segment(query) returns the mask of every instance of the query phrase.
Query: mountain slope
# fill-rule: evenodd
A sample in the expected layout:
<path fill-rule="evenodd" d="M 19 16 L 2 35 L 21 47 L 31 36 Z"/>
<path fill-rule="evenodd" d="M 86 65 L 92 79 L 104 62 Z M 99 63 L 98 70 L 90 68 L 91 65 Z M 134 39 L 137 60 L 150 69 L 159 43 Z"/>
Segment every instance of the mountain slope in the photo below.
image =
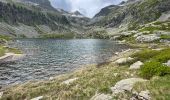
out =
<path fill-rule="evenodd" d="M 63 34 L 72 33 L 76 34 L 78 33 L 82 33 L 82 31 L 85 31 L 84 22 L 89 21 L 89 19 L 85 17 L 76 17 L 71 15 L 67 16 L 65 15 L 57 9 L 53 8 L 48 0 L 0 0 L 1 1 L 0 4 L 0 34 L 10 35 L 14 37 L 37 37 L 43 34 Z"/>
<path fill-rule="evenodd" d="M 126 25 L 129 27 L 133 27 L 137 25 L 148 23 L 154 21 L 160 17 L 162 13 L 169 11 L 170 11 L 170 0 L 128 0 L 128 1 L 120 5 L 115 5 L 109 6 L 105 8 L 104 8 L 97 14 L 96 15 L 92 20 L 91 25 L 101 26 L 108 27 L 118 27 L 122 25 Z"/>

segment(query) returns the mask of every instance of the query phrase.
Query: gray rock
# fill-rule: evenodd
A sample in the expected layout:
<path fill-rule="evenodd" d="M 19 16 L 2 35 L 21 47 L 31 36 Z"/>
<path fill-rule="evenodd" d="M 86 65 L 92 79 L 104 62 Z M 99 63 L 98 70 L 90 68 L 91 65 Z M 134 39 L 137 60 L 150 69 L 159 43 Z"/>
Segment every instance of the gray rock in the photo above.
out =
<path fill-rule="evenodd" d="M 141 91 L 138 96 L 139 99 L 142 100 L 150 100 L 151 99 L 150 94 L 151 93 L 147 90 L 145 91 Z"/>
<path fill-rule="evenodd" d="M 160 39 L 160 37 L 159 37 L 155 34 L 150 34 L 148 35 L 142 35 L 137 37 L 136 40 L 136 41 L 141 42 L 152 42 Z"/>
<path fill-rule="evenodd" d="M 170 67 L 170 61 L 169 59 L 167 63 L 164 64 Z"/>
<path fill-rule="evenodd" d="M 129 69 L 140 69 L 140 67 L 144 64 L 140 61 L 139 61 L 135 62 L 135 63 L 131 65 Z"/>
<path fill-rule="evenodd" d="M 3 92 L 0 92 L 0 100 L 2 98 L 3 94 Z"/>
<path fill-rule="evenodd" d="M 170 35 L 170 32 L 162 31 L 154 31 L 154 35 L 155 34 L 159 36 L 164 35 Z"/>
<path fill-rule="evenodd" d="M 146 80 L 139 78 L 128 78 L 130 79 L 125 79 L 118 82 L 116 84 L 113 88 L 112 86 L 111 88 L 113 95 L 115 95 L 119 93 L 122 93 L 126 91 L 132 92 L 131 91 L 135 83 L 140 82 L 146 81 Z"/>
<path fill-rule="evenodd" d="M 122 32 L 121 35 L 128 36 L 132 35 L 134 33 L 130 32 Z"/>
<path fill-rule="evenodd" d="M 115 63 L 119 64 L 123 64 L 131 61 L 134 60 L 133 58 L 129 57 L 127 58 L 121 58 L 115 61 Z"/>
<path fill-rule="evenodd" d="M 42 100 L 43 98 L 43 96 L 41 96 L 37 97 L 30 100 Z"/>
<path fill-rule="evenodd" d="M 97 94 L 94 96 L 89 100 L 112 100 L 112 96 L 104 94 Z"/>

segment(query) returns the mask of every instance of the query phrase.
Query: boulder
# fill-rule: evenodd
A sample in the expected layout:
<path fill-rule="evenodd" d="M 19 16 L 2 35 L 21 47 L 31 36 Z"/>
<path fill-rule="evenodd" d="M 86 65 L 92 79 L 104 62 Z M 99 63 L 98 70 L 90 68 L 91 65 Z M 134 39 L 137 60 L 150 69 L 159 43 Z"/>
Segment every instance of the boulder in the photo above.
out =
<path fill-rule="evenodd" d="M 41 96 L 37 97 L 30 100 L 42 100 L 43 98 L 43 96 Z"/>
<path fill-rule="evenodd" d="M 72 78 L 74 79 L 69 79 L 65 81 L 62 82 L 62 84 L 71 85 L 69 84 L 77 80 L 79 78 Z"/>
<path fill-rule="evenodd" d="M 0 100 L 2 98 L 3 94 L 3 92 L 0 92 Z"/>
<path fill-rule="evenodd" d="M 150 94 L 151 93 L 147 90 L 145 91 L 141 91 L 138 96 L 139 99 L 142 100 L 150 100 L 151 99 Z"/>
<path fill-rule="evenodd" d="M 151 34 L 147 35 L 142 35 L 137 37 L 136 40 L 136 41 L 141 42 L 152 42 L 160 39 L 160 37 L 155 34 Z"/>
<path fill-rule="evenodd" d="M 139 61 L 135 62 L 135 63 L 131 65 L 129 69 L 140 69 L 140 67 L 144 64 L 140 61 Z"/>
<path fill-rule="evenodd" d="M 139 78 L 128 78 L 130 79 L 125 79 L 118 82 L 116 84 L 113 88 L 112 86 L 111 88 L 113 95 L 115 95 L 119 93 L 122 93 L 126 91 L 132 92 L 131 91 L 135 83 L 140 82 L 146 81 L 146 80 Z"/>
<path fill-rule="evenodd" d="M 104 94 L 97 94 L 94 96 L 89 100 L 112 100 L 112 96 Z"/>
<path fill-rule="evenodd" d="M 164 64 L 170 67 L 170 61 L 169 59 L 167 63 Z"/>
<path fill-rule="evenodd" d="M 115 61 L 115 63 L 119 64 L 123 64 L 131 61 L 134 60 L 133 58 L 129 57 L 127 58 L 121 58 Z"/>

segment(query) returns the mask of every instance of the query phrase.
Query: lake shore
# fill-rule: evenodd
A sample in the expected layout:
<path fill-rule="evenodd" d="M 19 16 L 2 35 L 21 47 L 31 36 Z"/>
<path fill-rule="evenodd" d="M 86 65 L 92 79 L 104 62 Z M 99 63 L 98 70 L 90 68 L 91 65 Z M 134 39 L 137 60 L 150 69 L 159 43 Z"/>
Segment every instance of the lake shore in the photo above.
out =
<path fill-rule="evenodd" d="M 2 99 L 4 99 L 11 98 L 20 100 L 21 99 L 26 99 L 39 98 L 48 99 L 52 98 L 64 100 L 69 98 L 76 99 L 74 98 L 83 99 L 87 99 L 96 100 L 96 98 L 106 97 L 107 98 L 132 98 L 133 91 L 134 92 L 140 93 L 142 90 L 146 92 L 147 88 L 145 86 L 141 86 L 141 84 L 145 84 L 146 85 L 151 86 L 150 82 L 154 82 L 158 80 L 161 82 L 165 79 L 169 77 L 170 76 L 164 77 L 159 77 L 148 80 L 145 80 L 139 75 L 140 70 L 138 69 L 132 70 L 128 67 L 136 61 L 137 61 L 136 58 L 131 60 L 131 55 L 135 54 L 144 50 L 150 47 L 152 45 L 150 44 L 143 44 L 139 45 L 132 44 L 136 48 L 132 49 L 128 49 L 124 51 L 120 52 L 116 52 L 114 56 L 109 60 L 104 63 L 91 65 L 88 65 L 82 68 L 80 68 L 72 72 L 54 77 L 49 78 L 49 80 L 39 81 L 32 81 L 4 88 L 2 91 L 3 93 Z M 129 93 L 127 94 L 123 92 L 121 92 L 117 95 L 115 95 L 111 94 L 116 90 L 112 90 L 113 86 L 118 82 L 125 79 L 132 81 L 135 78 L 140 80 L 144 80 L 144 82 L 144 83 L 142 82 L 137 81 L 137 83 L 134 82 L 134 86 L 132 90 L 130 89 Z M 154 86 L 149 90 L 149 94 L 145 94 L 151 98 L 157 98 L 153 96 L 158 92 L 151 90 L 155 88 Z M 161 45 L 157 45 L 157 47 L 151 48 L 149 49 L 154 49 L 160 51 L 157 49 L 162 48 L 168 48 Z M 141 95 L 135 94 L 138 98 Z M 163 90 L 163 87 L 160 87 L 160 90 Z M 149 96 L 150 92 L 153 95 L 150 95 Z M 121 91 L 123 90 L 119 90 L 117 91 Z M 145 60 L 148 59 L 147 57 Z M 15 96 L 18 95 L 17 97 Z"/>

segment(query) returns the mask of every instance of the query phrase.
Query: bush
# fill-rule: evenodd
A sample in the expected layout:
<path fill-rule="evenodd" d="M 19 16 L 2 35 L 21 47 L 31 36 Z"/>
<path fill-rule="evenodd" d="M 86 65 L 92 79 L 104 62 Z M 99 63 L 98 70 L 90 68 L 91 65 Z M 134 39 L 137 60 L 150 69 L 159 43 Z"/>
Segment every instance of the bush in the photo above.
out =
<path fill-rule="evenodd" d="M 157 55 L 153 57 L 153 60 L 156 60 L 158 62 L 164 63 L 168 61 L 170 58 L 170 49 L 163 49 L 165 50 L 161 50 Z"/>
<path fill-rule="evenodd" d="M 159 62 L 155 61 L 150 61 L 152 62 L 146 62 L 142 67 L 140 70 L 140 75 L 145 78 L 148 79 L 149 79 L 154 76 L 163 76 L 167 74 L 170 74 L 170 68 L 166 66 Z"/>
<path fill-rule="evenodd" d="M 142 52 L 138 52 L 132 55 L 133 58 L 136 58 L 136 60 L 145 61 L 153 57 L 158 54 L 159 51 L 156 51 L 147 49 L 145 50 L 140 51 Z"/>

